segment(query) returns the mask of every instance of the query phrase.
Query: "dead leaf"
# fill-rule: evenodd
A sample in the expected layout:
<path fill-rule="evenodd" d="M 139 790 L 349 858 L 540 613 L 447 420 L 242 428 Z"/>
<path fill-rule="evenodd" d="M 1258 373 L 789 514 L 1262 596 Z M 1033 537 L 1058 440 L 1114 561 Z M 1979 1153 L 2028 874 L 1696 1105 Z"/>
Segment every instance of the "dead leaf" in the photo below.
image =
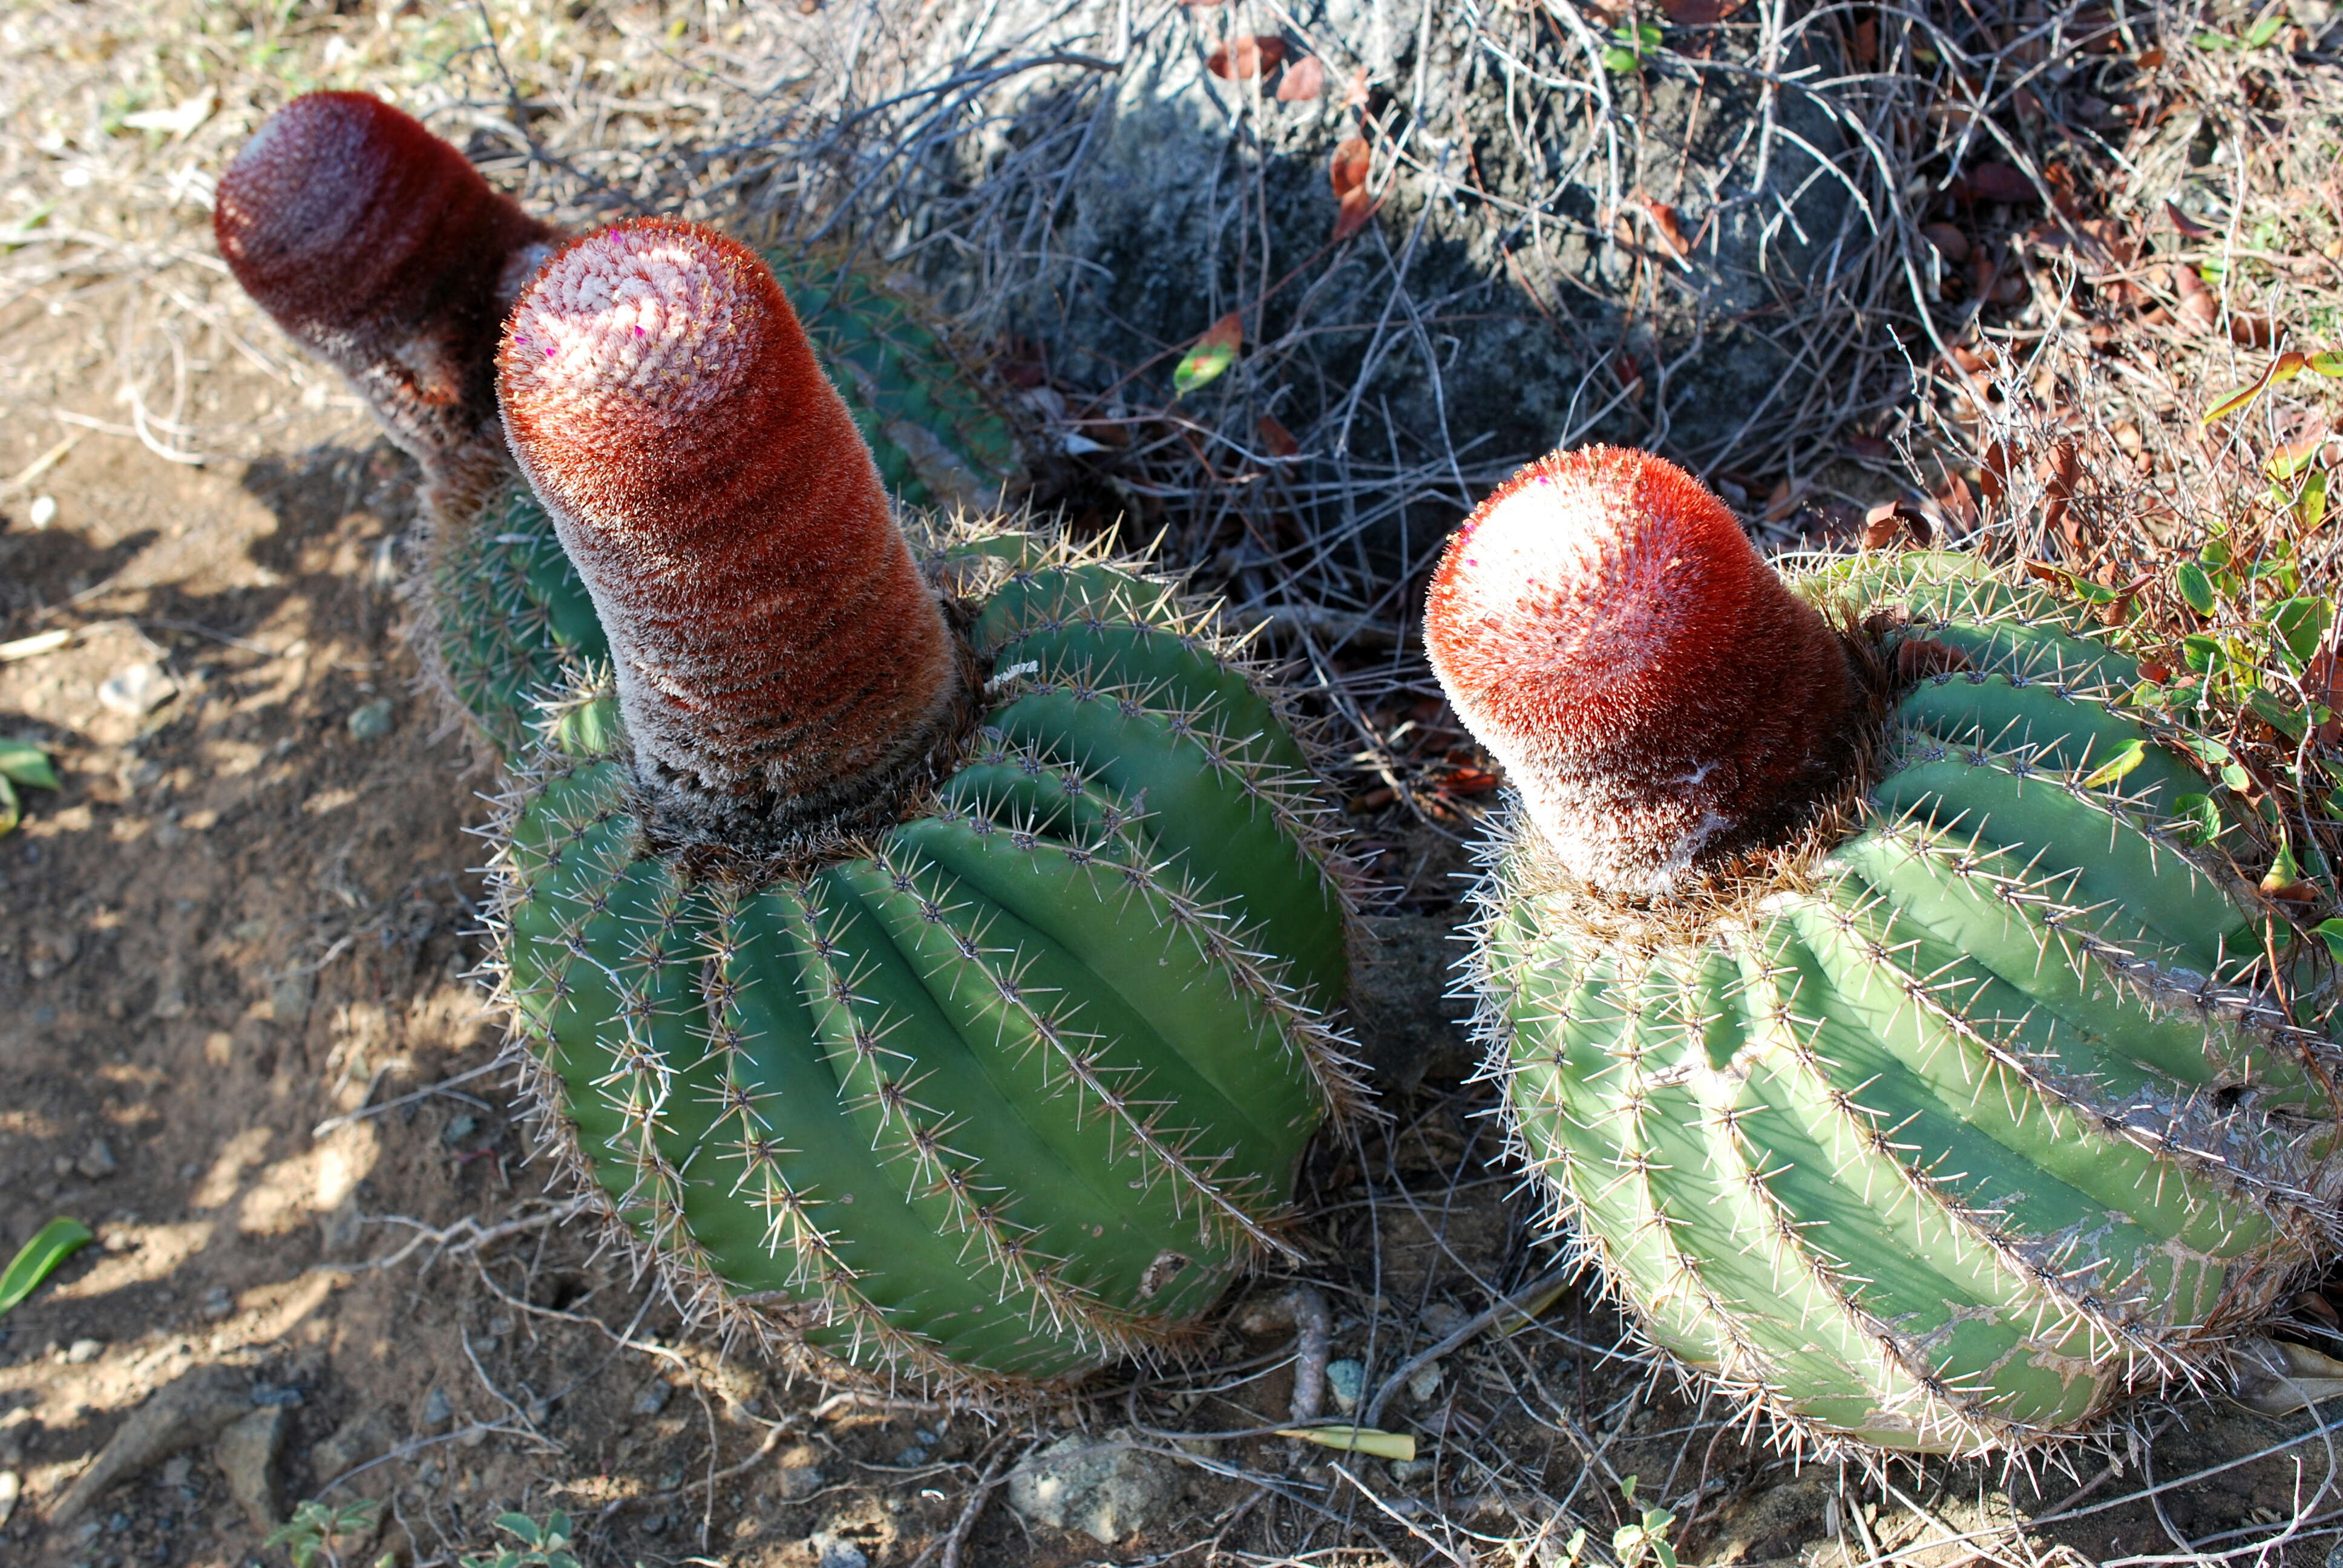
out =
<path fill-rule="evenodd" d="M 2061 533 L 2070 547 L 2080 549 L 2080 536 L 2069 515 L 2069 502 L 2082 477 L 2078 445 L 2073 439 L 2059 439 L 2036 461 L 2036 469 L 2044 483 L 2042 518 L 2044 529 Z"/>
<path fill-rule="evenodd" d="M 1274 96 L 1281 102 L 1300 102 L 1320 97 L 1324 92 L 1325 75 L 1323 65 L 1316 55 L 1302 55 L 1287 67 L 1280 81 Z"/>
<path fill-rule="evenodd" d="M 2164 211 L 2172 226 L 2185 236 L 2195 238 L 2212 236 L 2217 231 L 2191 219 L 2173 202 L 2168 199 L 2164 202 Z"/>
<path fill-rule="evenodd" d="M 1372 149 L 1363 137 L 1352 136 L 1339 145 L 1332 156 L 1330 166 L 1330 178 L 1333 191 L 1338 198 L 1363 186 L 1368 179 L 1372 164 Z"/>
<path fill-rule="evenodd" d="M 1971 253 L 1971 244 L 1965 233 L 1956 226 L 1947 223 L 1936 223 L 1923 226 L 1920 231 L 1922 236 L 1950 264 L 1956 266 L 1967 261 Z"/>
<path fill-rule="evenodd" d="M 1208 56 L 1207 67 L 1213 75 L 1231 80 L 1256 77 L 1275 67 L 1283 57 L 1284 43 L 1277 37 L 1241 35 L 1212 49 Z"/>
<path fill-rule="evenodd" d="M 1640 200 L 1656 232 L 1659 242 L 1669 257 L 1681 265 L 1686 262 L 1690 254 L 1690 246 L 1682 230 L 1676 213 L 1673 206 L 1644 196 Z"/>
<path fill-rule="evenodd" d="M 1684 27 L 1701 27 L 1714 25 L 1728 17 L 1740 8 L 1745 0 L 1659 0 L 1661 9 L 1673 24 Z"/>
<path fill-rule="evenodd" d="M 1379 204 L 1362 187 L 1348 191 L 1341 197 L 1337 217 L 1331 237 L 1332 243 L 1340 243 L 1353 236 L 1368 223 Z"/>
<path fill-rule="evenodd" d="M 2154 70 L 2165 64 L 2166 51 L 2160 47 L 2152 47 L 2141 52 L 2136 58 L 2135 63 L 2137 68 L 2143 71 Z"/>
<path fill-rule="evenodd" d="M 1263 445 L 1272 456 L 1281 458 L 1292 457 L 1299 452 L 1299 442 L 1282 423 L 1272 416 L 1263 415 L 1257 423 L 1257 431 Z"/>
<path fill-rule="evenodd" d="M 1907 535 L 1924 547 L 1932 541 L 1934 530 L 1923 509 L 1906 498 L 1899 498 L 1874 505 L 1865 514 L 1861 546 L 1865 549 L 1882 549 L 1898 543 Z"/>
<path fill-rule="evenodd" d="M 2016 456 L 2013 447 L 2006 440 L 1996 439 L 1987 443 L 1981 456 L 1979 488 L 1987 506 L 1997 506 L 2008 490 L 2008 475 Z"/>
<path fill-rule="evenodd" d="M 1981 523 L 1980 509 L 1966 483 L 1959 475 L 1950 477 L 1946 487 L 1934 497 L 1936 505 L 1961 533 L 1973 532 Z"/>
<path fill-rule="evenodd" d="M 1770 490 L 1762 520 L 1767 523 L 1778 522 L 1791 516 L 1802 502 L 1809 487 L 1809 482 L 1802 482 L 1795 486 L 1786 476 Z"/>
<path fill-rule="evenodd" d="M 2014 166 L 2000 162 L 1986 162 L 1976 166 L 1967 175 L 1966 184 L 1970 195 L 1978 199 L 2015 204 L 2040 200 L 2040 194 L 2033 181 Z"/>
<path fill-rule="evenodd" d="M 2219 314 L 2218 302 L 2196 269 L 2183 263 L 2168 269 L 2172 285 L 2178 297 L 2177 313 L 2181 319 L 2199 328 L 2209 329 L 2216 326 Z"/>
<path fill-rule="evenodd" d="M 1850 57 L 1858 67 L 1867 70 L 1875 67 L 1878 60 L 1878 26 L 1875 17 L 1866 17 L 1855 23 L 1852 30 L 1849 46 Z"/>
<path fill-rule="evenodd" d="M 1346 86 L 1343 106 L 1346 110 L 1355 108 L 1363 110 L 1369 103 L 1369 92 L 1366 68 L 1363 65 L 1355 69 Z"/>
<path fill-rule="evenodd" d="M 1859 459 L 1869 461 L 1885 460 L 1893 457 L 1893 448 L 1888 442 L 1876 437 L 1858 434 L 1848 437 L 1845 446 L 1849 455 Z"/>

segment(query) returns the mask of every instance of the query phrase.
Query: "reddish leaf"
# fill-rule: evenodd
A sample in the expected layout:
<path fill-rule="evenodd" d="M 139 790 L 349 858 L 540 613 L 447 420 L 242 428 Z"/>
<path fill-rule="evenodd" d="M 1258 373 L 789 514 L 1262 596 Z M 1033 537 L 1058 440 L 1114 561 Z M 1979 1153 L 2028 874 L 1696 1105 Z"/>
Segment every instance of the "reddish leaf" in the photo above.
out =
<path fill-rule="evenodd" d="M 1671 22 L 1680 26 L 1697 27 L 1715 25 L 1738 10 L 1745 0 L 1659 0 L 1660 7 Z"/>
<path fill-rule="evenodd" d="M 1856 65 L 1866 70 L 1875 67 L 1878 60 L 1878 25 L 1875 17 L 1866 17 L 1855 24 L 1852 31 L 1849 47 L 1850 55 Z"/>
<path fill-rule="evenodd" d="M 2166 51 L 2160 47 L 2150 47 L 2136 57 L 2135 65 L 2143 71 L 2153 70 L 2162 65 L 2166 58 Z"/>
<path fill-rule="evenodd" d="M 1874 461 L 1887 459 L 1893 455 L 1893 448 L 1887 441 L 1875 437 L 1855 434 L 1847 439 L 1846 447 L 1849 454 L 1856 458 Z"/>
<path fill-rule="evenodd" d="M 1369 144 L 1362 137 L 1353 136 L 1344 140 L 1333 154 L 1330 167 L 1330 177 L 1334 195 L 1343 197 L 1363 187 L 1368 178 L 1372 162 L 1372 153 Z"/>
<path fill-rule="evenodd" d="M 1208 69 L 1217 75 L 1229 80 L 1256 77 L 1275 67 L 1283 57 L 1284 45 L 1280 38 L 1241 35 L 1212 49 L 1207 60 Z"/>
<path fill-rule="evenodd" d="M 1299 442 L 1282 423 L 1272 416 L 1264 415 L 1257 422 L 1257 430 L 1262 444 L 1272 456 L 1281 458 L 1292 457 L 1299 452 Z"/>
<path fill-rule="evenodd" d="M 1322 63 L 1315 55 L 1302 55 L 1287 67 L 1280 82 L 1274 96 L 1281 102 L 1298 102 L 1320 97 L 1324 90 L 1325 74 Z"/>
<path fill-rule="evenodd" d="M 2167 199 L 2164 204 L 2165 214 L 2174 228 L 2187 237 L 2201 238 L 2214 235 L 2216 231 L 2189 218 L 2176 204 Z"/>
<path fill-rule="evenodd" d="M 1897 673 L 1904 680 L 1915 682 L 1938 675 L 1946 675 L 1968 670 L 1972 666 L 1967 654 L 1961 649 L 1934 638 L 1906 638 L 1896 648 Z"/>
<path fill-rule="evenodd" d="M 1339 243 L 1351 237 L 1365 226 L 1379 205 L 1363 187 L 1358 187 L 1345 192 L 1342 196 L 1336 222 L 1331 237 L 1333 243 Z"/>
<path fill-rule="evenodd" d="M 1971 244 L 1965 233 L 1956 226 L 1947 223 L 1936 223 L 1923 226 L 1920 231 L 1923 237 L 1952 265 L 1956 266 L 1966 262 L 1971 255 Z"/>
<path fill-rule="evenodd" d="M 1980 467 L 1980 489 L 1988 506 L 1997 505 L 2008 490 L 2008 475 L 2016 456 L 2011 443 L 1996 438 L 1987 444 L 1983 453 Z"/>
<path fill-rule="evenodd" d="M 2199 328 L 2211 329 L 2217 322 L 2219 312 L 2218 302 L 2194 267 L 2182 264 L 2169 269 L 2170 280 L 2179 298 L 2177 313 L 2181 319 Z"/>
<path fill-rule="evenodd" d="M 1934 498 L 1938 507 L 1951 521 L 1958 525 L 1962 532 L 1974 531 L 1981 523 L 1980 510 L 1965 480 L 1956 475 L 1951 477 L 1945 488 L 1937 492 Z"/>
<path fill-rule="evenodd" d="M 1674 207 L 1647 196 L 1641 198 L 1643 207 L 1652 221 L 1661 246 L 1671 259 L 1683 265 L 1690 256 L 1690 246 L 1683 232 Z"/>
<path fill-rule="evenodd" d="M 2039 199 L 2039 194 L 2032 181 L 2017 168 L 1997 162 L 1987 162 L 1977 166 L 1968 173 L 1966 184 L 1972 195 L 1980 199 L 2009 203 L 2019 203 Z"/>
<path fill-rule="evenodd" d="M 2171 668 L 2157 660 L 2146 660 L 2140 664 L 2140 672 L 2144 679 L 2159 685 L 2171 678 Z"/>
<path fill-rule="evenodd" d="M 1498 775 L 1478 767 L 1457 767 L 1442 781 L 1441 788 L 1449 794 L 1469 796 L 1487 793 L 1500 787 L 1503 779 Z"/>
<path fill-rule="evenodd" d="M 2217 402 L 2200 417 L 2200 426 L 2207 426 L 2251 404 L 2270 386 L 2291 380 L 2311 366 L 2311 360 L 2299 353 L 2290 351 L 2278 357 L 2255 381 Z"/>
<path fill-rule="evenodd" d="M 2060 439 L 2036 461 L 2036 469 L 2044 483 L 2042 520 L 2045 529 L 2059 531 L 2070 546 L 2080 548 L 2080 534 L 2069 518 L 2069 502 L 2082 477 L 2078 445 L 2071 439 Z"/>
<path fill-rule="evenodd" d="M 1910 500 L 1899 498 L 1873 506 L 1865 515 L 1861 544 L 1865 549 L 1885 548 L 1908 536 L 1924 547 L 1933 539 L 1934 530 L 1925 513 Z"/>

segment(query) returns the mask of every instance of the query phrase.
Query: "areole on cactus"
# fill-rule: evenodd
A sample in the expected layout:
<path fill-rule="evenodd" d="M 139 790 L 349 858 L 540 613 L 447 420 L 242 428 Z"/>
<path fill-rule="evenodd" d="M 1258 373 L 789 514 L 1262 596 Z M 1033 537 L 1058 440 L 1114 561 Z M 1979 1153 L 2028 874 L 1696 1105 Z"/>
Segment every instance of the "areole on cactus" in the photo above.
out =
<path fill-rule="evenodd" d="M 1425 629 L 1435 668 L 1462 717 L 1508 766 L 1522 805 L 1491 840 L 1472 976 L 1515 1146 L 1542 1178 L 1560 1220 L 1660 1352 L 1772 1412 L 1787 1432 L 1820 1445 L 1968 1452 L 2079 1432 L 2135 1388 L 2217 1369 L 2225 1343 L 2336 1247 L 2335 1053 L 2296 974 L 2268 984 L 2288 933 L 2228 866 L 2192 853 L 2166 824 L 2180 795 L 2207 789 L 2151 717 L 2126 706 L 2137 667 L 2046 592 L 1962 555 L 1863 556 L 1775 573 L 1695 480 L 1650 456 L 1595 448 L 1548 457 L 1493 496 L 1453 538 L 1434 577 Z"/>
<path fill-rule="evenodd" d="M 494 399 L 495 355 L 503 322 L 524 284 L 564 236 L 490 187 L 458 151 L 399 110 L 363 94 L 318 92 L 297 98 L 272 116 L 222 177 L 215 220 L 219 247 L 241 284 L 294 338 L 340 369 L 426 474 L 426 551 L 410 585 L 411 634 L 428 671 L 479 734 L 502 754 L 526 747 L 542 699 L 558 692 L 578 670 L 608 664 L 611 654 L 590 600 L 529 487 L 517 477 Z M 914 504 L 995 510 L 1017 467 L 1013 438 L 950 349 L 897 290 L 842 259 L 798 253 L 783 264 L 805 327 L 892 493 Z"/>
<path fill-rule="evenodd" d="M 600 1189 L 684 1295 L 749 1327 L 870 1371 L 1003 1384 L 1074 1375 L 1113 1353 L 1175 1342 L 1250 1260 L 1281 1247 L 1294 1164 L 1312 1131 L 1353 1092 L 1324 1012 L 1342 999 L 1347 930 L 1339 863 L 1322 838 L 1309 767 L 1272 693 L 1226 655 L 1208 618 L 1136 567 L 986 520 L 890 513 L 870 457 L 762 261 L 711 230 L 649 219 L 575 241 L 546 265 L 509 319 L 498 383 L 514 449 L 593 598 L 616 664 L 615 687 L 585 681 L 522 767 L 502 816 L 495 930 L 516 1030 L 555 1141 Z"/>

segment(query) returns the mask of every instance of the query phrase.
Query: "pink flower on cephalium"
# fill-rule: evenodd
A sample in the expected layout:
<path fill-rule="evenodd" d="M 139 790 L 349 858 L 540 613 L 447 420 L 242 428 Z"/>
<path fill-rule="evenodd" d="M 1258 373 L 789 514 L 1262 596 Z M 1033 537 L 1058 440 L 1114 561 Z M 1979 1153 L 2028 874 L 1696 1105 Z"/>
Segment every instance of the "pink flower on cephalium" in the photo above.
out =
<path fill-rule="evenodd" d="M 488 184 L 461 153 L 400 110 L 364 94 L 323 91 L 298 97 L 270 116 L 219 179 L 213 219 L 217 247 L 241 286 L 293 338 L 347 376 L 397 442 L 423 463 L 440 510 L 476 498 L 504 464 L 494 397 L 494 353 L 502 316 L 556 236 Z"/>
<path fill-rule="evenodd" d="M 589 591 L 614 652 L 618 699 L 654 834 L 724 849 L 779 854 L 844 826 L 884 821 L 961 726 L 971 694 L 961 648 L 893 518 L 873 460 L 769 268 L 749 248 L 700 226 L 653 217 L 574 240 L 540 270 L 511 314 L 498 359 L 498 389 L 510 446 Z"/>
<path fill-rule="evenodd" d="M 1433 668 L 1463 722 L 1503 763 L 1554 859 L 1587 884 L 1616 895 L 1661 896 L 1702 868 L 1788 835 L 1847 765 L 1860 691 L 1842 643 L 1815 608 L 1788 592 L 1722 503 L 1681 468 L 1643 452 L 1594 447 L 1552 455 L 1524 468 L 1487 498 L 1450 540 L 1431 582 L 1424 633 Z"/>

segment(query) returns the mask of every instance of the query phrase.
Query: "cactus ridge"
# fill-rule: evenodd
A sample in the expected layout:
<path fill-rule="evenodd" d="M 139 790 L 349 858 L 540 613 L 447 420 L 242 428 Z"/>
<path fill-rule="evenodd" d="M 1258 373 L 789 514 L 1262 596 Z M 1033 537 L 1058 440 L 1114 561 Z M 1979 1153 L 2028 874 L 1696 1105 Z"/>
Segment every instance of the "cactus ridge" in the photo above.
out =
<path fill-rule="evenodd" d="M 1968 667 L 1927 673 L 1897 700 L 1887 742 L 1841 811 L 1774 862 L 1720 874 L 1687 914 L 1596 912 L 1584 890 L 1544 868 L 1533 832 L 1490 844 L 1473 982 L 1515 1151 L 1537 1175 L 1579 1255 L 1637 1309 L 1652 1346 L 1747 1399 L 1788 1445 L 1845 1452 L 1855 1444 L 1970 1452 L 2073 1431 L 2131 1389 L 2216 1366 L 2221 1343 L 2336 1242 L 2335 1048 L 2256 983 L 2261 906 L 2233 873 L 2191 858 L 2167 835 L 2173 799 L 2203 784 L 2158 747 L 2116 788 L 2084 782 L 2117 748 L 2151 730 L 2119 703 L 2137 670 L 2032 588 L 1992 581 L 1957 559 L 1919 557 L 1810 570 L 1803 591 L 1893 614 L 1887 646 L 1956 649 Z"/>
<path fill-rule="evenodd" d="M 993 672 L 983 721 L 933 797 L 889 830 L 748 879 L 697 879 L 643 849 L 628 764 L 605 685 L 583 680 L 557 706 L 499 809 L 495 960 L 540 1125 L 559 1158 L 606 1192 L 628 1238 L 692 1308 L 822 1370 L 999 1394 L 1126 1354 L 1173 1348 L 1236 1270 L 1293 1251 L 1285 1192 L 1300 1147 L 1328 1111 L 1347 1112 L 1360 1091 L 1323 1010 L 1342 988 L 1346 892 L 1291 739 L 1249 672 L 1223 668 L 1217 622 L 1099 546 L 1084 550 L 1010 530 L 912 519 L 915 547 L 932 579 L 977 608 L 970 642 Z"/>
<path fill-rule="evenodd" d="M 555 535 L 554 525 L 527 485 L 514 477 L 487 498 L 475 518 L 441 522 L 410 594 L 410 608 L 427 674 L 498 754 L 510 758 L 527 747 L 543 709 L 610 659 L 608 645 L 585 586 Z M 1018 471 L 1014 439 L 951 344 L 923 326 L 904 297 L 859 271 L 816 257 L 768 256 L 820 357 L 863 437 L 889 492 L 904 507 L 994 511 Z"/>

